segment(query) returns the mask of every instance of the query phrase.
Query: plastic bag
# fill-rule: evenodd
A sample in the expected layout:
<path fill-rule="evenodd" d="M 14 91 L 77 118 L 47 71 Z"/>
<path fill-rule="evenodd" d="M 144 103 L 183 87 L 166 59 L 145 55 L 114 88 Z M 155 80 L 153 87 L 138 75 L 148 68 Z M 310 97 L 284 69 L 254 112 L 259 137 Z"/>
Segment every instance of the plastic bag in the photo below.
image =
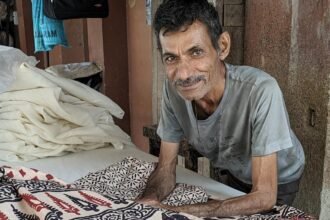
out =
<path fill-rule="evenodd" d="M 31 56 L 28 56 L 21 51 L 21 50 L 14 48 L 0 45 L 0 93 L 6 92 L 8 88 L 16 78 L 16 72 L 21 64 L 25 62 L 29 64 L 30 65 L 35 66 L 38 62 L 35 57 Z"/>
<path fill-rule="evenodd" d="M 96 63 L 90 62 L 82 62 L 80 63 L 61 64 L 57 65 L 51 66 L 45 69 L 46 71 L 58 76 L 75 80 L 87 85 L 92 88 L 98 91 L 102 90 L 101 89 L 102 81 L 102 73 L 103 69 L 98 65 Z"/>
<path fill-rule="evenodd" d="M 49 18 L 45 16 L 43 12 L 43 8 L 44 0 L 32 0 L 32 13 L 34 36 L 34 40 L 35 52 L 44 51 L 49 51 L 53 49 L 58 44 L 63 46 L 68 47 L 68 42 L 64 30 L 64 26 L 63 21 Z"/>

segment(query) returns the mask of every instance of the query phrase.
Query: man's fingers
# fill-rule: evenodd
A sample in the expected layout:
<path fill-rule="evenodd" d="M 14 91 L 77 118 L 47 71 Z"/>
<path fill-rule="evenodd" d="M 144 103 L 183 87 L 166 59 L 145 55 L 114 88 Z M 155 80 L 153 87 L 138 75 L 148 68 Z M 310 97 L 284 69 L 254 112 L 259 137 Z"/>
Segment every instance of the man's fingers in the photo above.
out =
<path fill-rule="evenodd" d="M 141 203 L 147 205 L 154 206 L 155 208 L 155 206 L 159 207 L 160 206 L 160 202 L 154 199 L 142 198 L 143 199 L 139 199 L 135 202 Z"/>

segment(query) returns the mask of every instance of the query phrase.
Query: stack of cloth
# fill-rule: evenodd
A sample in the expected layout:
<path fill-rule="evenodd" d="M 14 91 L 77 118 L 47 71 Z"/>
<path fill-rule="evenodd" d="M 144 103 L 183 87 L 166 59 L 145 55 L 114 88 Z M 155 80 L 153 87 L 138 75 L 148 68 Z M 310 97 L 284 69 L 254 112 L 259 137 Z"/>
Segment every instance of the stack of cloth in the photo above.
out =
<path fill-rule="evenodd" d="M 23 62 L 15 72 L 16 79 L 6 91 L 0 94 L 0 159 L 7 161 L 27 161 L 39 158 L 51 156 L 59 156 L 69 152 L 75 152 L 83 150 L 90 150 L 107 145 L 111 145 L 120 150 L 124 144 L 131 144 L 130 137 L 115 124 L 112 115 L 120 119 L 124 116 L 123 110 L 109 98 L 87 86 L 79 82 L 72 80 L 56 76 Z"/>

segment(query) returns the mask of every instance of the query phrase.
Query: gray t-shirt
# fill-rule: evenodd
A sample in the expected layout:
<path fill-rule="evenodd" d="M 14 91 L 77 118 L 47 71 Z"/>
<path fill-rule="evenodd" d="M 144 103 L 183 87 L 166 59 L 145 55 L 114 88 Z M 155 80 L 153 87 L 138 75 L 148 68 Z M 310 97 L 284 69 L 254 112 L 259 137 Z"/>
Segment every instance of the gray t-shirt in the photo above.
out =
<path fill-rule="evenodd" d="M 166 80 L 164 85 L 161 116 L 157 132 L 161 139 L 165 141 L 177 143 L 184 138 L 199 152 L 206 157 L 212 162 L 213 166 L 228 170 L 237 178 L 246 183 L 251 184 L 251 156 L 262 156 L 277 152 L 278 162 L 278 180 L 279 184 L 291 182 L 298 179 L 302 174 L 305 161 L 303 149 L 299 141 L 291 129 L 282 93 L 275 79 L 266 73 L 256 68 L 245 66 L 237 66 L 226 64 L 226 81 L 224 94 L 220 103 L 214 113 L 204 120 L 197 120 L 194 114 L 191 102 L 185 100 L 180 96 L 172 85 Z"/>

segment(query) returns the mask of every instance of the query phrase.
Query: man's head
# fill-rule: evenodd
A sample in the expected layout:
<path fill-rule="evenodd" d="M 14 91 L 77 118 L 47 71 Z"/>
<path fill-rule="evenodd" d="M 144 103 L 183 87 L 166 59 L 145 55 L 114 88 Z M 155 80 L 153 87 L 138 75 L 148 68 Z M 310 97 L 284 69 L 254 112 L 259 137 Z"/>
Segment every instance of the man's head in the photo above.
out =
<path fill-rule="evenodd" d="M 214 7 L 205 0 L 165 0 L 158 9 L 155 16 L 155 29 L 162 58 L 168 79 L 182 97 L 187 100 L 199 100 L 203 98 L 208 98 L 216 101 L 221 98 L 221 91 L 223 87 L 223 79 L 225 70 L 222 62 L 228 54 L 230 49 L 230 38 L 227 32 L 222 33 L 218 15 Z"/>
<path fill-rule="evenodd" d="M 166 32 L 173 32 L 177 31 L 183 27 L 190 25 L 195 21 L 199 21 L 207 27 L 208 33 L 211 39 L 212 44 L 215 49 L 219 50 L 218 43 L 218 39 L 221 33 L 222 33 L 222 29 L 217 11 L 215 9 L 207 0 L 164 0 L 157 10 L 155 15 L 154 24 L 154 28 L 157 39 L 158 48 L 161 50 L 162 48 L 160 43 L 159 36 L 161 30 L 164 30 L 163 33 L 166 34 Z"/>

